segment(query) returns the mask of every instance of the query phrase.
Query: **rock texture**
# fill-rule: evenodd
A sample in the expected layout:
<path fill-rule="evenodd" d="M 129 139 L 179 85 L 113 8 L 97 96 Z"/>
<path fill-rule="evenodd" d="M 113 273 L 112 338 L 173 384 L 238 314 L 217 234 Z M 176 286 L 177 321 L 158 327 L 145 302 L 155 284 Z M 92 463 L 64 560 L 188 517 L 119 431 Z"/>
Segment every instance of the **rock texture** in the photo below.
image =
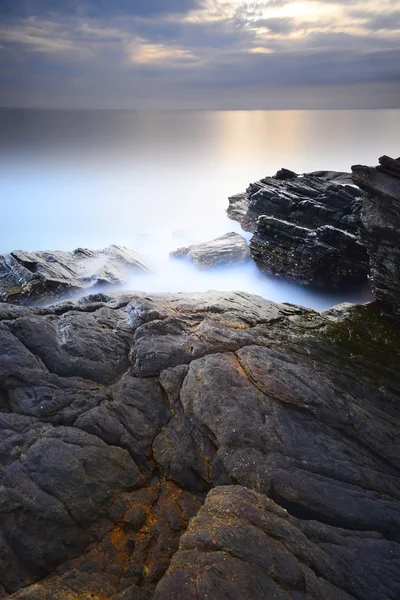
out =
<path fill-rule="evenodd" d="M 124 283 L 128 272 L 150 272 L 137 253 L 123 247 L 113 245 L 101 251 L 95 251 L 79 248 L 72 252 L 57 251 L 53 252 L 30 252 L 16 251 L 9 254 L 0 255 L 0 301 L 24 304 L 39 300 L 43 302 L 56 299 L 62 296 L 66 296 L 101 285 L 116 285 Z"/>
<path fill-rule="evenodd" d="M 307 174 L 307 175 L 321 178 L 331 182 L 340 184 L 345 185 L 354 185 L 352 177 L 352 173 L 348 172 L 328 171 L 315 171 Z"/>
<path fill-rule="evenodd" d="M 280 170 L 275 176 L 262 179 L 250 185 L 245 193 L 236 195 L 229 198 L 229 207 L 227 211 L 229 217 L 239 222 L 245 231 L 256 232 L 258 218 L 262 215 L 270 216 L 289 221 L 295 224 L 312 229 L 323 225 L 327 225 L 356 234 L 360 225 L 361 197 L 361 191 L 355 186 L 334 184 L 322 178 L 311 174 L 299 176 L 292 172 L 290 176 L 283 177 Z"/>
<path fill-rule="evenodd" d="M 245 239 L 237 233 L 231 232 L 217 238 L 209 242 L 204 243 L 181 248 L 171 253 L 170 255 L 177 258 L 188 258 L 192 263 L 201 268 L 209 268 L 213 267 L 240 264 L 246 261 L 250 256 L 249 248 Z"/>
<path fill-rule="evenodd" d="M 360 225 L 361 191 L 354 186 L 331 183 L 332 173 L 320 172 L 326 179 L 312 174 L 301 176 L 286 170 L 281 170 L 273 177 L 267 177 L 249 186 L 246 193 L 229 198 L 228 216 L 240 223 L 244 229 L 255 233 L 250 243 L 251 256 L 262 271 L 270 275 L 278 275 L 305 285 L 327 288 L 347 287 L 357 289 L 366 283 L 369 269 L 366 249 L 360 241 L 358 231 Z M 335 174 L 340 179 L 344 174 Z"/>
<path fill-rule="evenodd" d="M 366 283 L 366 276 L 368 271 L 365 248 L 354 235 L 327 225 L 311 230 L 273 217 L 261 216 L 258 221 L 257 230 L 251 241 L 251 247 L 252 257 L 263 272 L 277 276 L 281 276 L 290 281 L 298 282 L 304 285 L 318 286 L 324 288 L 349 288 L 361 289 Z"/>
<path fill-rule="evenodd" d="M 181 541 L 179 552 L 173 557 L 169 571 L 157 588 L 154 599 L 179 598 L 183 600 L 211 599 L 216 600 L 240 600 L 247 598 L 262 600 L 286 600 L 312 598 L 335 600 L 394 598 L 393 578 L 397 576 L 399 568 L 397 544 L 386 540 L 376 533 L 335 528 L 315 521 L 295 518 L 265 495 L 239 486 L 218 487 L 210 492 L 203 507 L 190 524 Z"/>
<path fill-rule="evenodd" d="M 344 305 L 322 314 L 290 305 L 278 305 L 246 293 L 211 294 L 127 295 L 114 299 L 96 296 L 77 303 L 66 302 L 43 309 L 0 304 L 0 598 L 24 600 L 165 600 L 240 600 L 287 599 L 296 600 L 396 600 L 400 595 L 400 476 L 399 412 L 400 379 L 399 324 L 382 317 L 374 304 L 358 307 Z"/>
<path fill-rule="evenodd" d="M 400 319 L 400 173 L 400 158 L 395 160 L 383 155 L 379 160 L 379 166 L 374 168 L 357 165 L 353 167 L 353 178 L 355 183 L 365 191 L 361 216 L 363 227 L 361 231 L 361 236 L 370 256 L 370 263 L 371 281 L 375 295 L 380 301 L 385 311 Z"/>

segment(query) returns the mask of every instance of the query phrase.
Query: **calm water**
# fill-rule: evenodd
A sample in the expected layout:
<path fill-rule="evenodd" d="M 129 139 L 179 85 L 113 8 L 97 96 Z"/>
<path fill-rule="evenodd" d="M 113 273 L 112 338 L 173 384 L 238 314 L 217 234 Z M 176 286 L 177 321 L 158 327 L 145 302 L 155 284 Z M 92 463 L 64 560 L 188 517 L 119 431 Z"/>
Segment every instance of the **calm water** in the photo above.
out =
<path fill-rule="evenodd" d="M 114 243 L 125 245 L 141 252 L 153 268 L 154 275 L 132 279 L 127 287 L 149 291 L 189 291 L 242 289 L 278 301 L 288 301 L 322 309 L 344 299 L 343 296 L 329 297 L 264 277 L 252 266 L 202 273 L 187 264 L 169 260 L 168 252 L 182 245 L 204 241 L 229 231 L 240 231 L 240 227 L 225 216 L 228 196 L 244 190 L 250 182 L 287 167 L 300 173 L 318 169 L 349 170 L 354 163 L 376 164 L 379 155 L 400 155 L 400 111 L 295 111 L 157 112 L 115 111 L 17 111 L 0 109 L 0 174 L 1 228 L 0 251 L 47 249 L 101 248 Z"/>

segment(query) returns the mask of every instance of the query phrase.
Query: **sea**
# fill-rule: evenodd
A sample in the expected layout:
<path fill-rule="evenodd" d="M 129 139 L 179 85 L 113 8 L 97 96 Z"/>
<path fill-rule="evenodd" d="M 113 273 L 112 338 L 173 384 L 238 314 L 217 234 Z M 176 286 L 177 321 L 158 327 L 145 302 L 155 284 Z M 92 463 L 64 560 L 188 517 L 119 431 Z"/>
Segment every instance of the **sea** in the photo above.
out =
<path fill-rule="evenodd" d="M 285 167 L 300 173 L 321 170 L 349 171 L 353 164 L 376 165 L 379 156 L 386 154 L 395 157 L 400 156 L 400 110 L 280 111 L 168 111 L 0 109 L 0 214 L 1 222 L 0 253 L 16 250 L 72 250 L 78 247 L 101 249 L 115 243 L 139 251 L 152 270 L 152 274 L 131 276 L 122 289 L 149 292 L 187 292 L 215 290 L 242 290 L 274 301 L 295 303 L 322 311 L 341 301 L 366 301 L 369 297 L 367 290 L 351 295 L 341 292 L 327 294 L 261 274 L 253 264 L 203 271 L 186 262 L 170 258 L 168 252 L 189 244 L 204 242 L 231 231 L 243 233 L 239 225 L 226 217 L 229 196 L 245 190 L 248 184 Z"/>

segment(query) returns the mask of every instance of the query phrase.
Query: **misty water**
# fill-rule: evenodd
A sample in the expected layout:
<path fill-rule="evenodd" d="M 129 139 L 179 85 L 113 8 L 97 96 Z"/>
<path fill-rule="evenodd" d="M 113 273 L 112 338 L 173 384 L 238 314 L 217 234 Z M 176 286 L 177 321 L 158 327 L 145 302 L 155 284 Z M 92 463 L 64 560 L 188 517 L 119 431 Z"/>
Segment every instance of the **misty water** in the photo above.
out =
<path fill-rule="evenodd" d="M 242 232 L 240 226 L 226 217 L 227 197 L 244 190 L 249 183 L 287 167 L 299 173 L 322 169 L 349 171 L 352 164 L 359 163 L 375 165 L 380 154 L 399 155 L 400 110 L 352 111 L 206 111 L 202 112 L 72 111 L 45 111 L 1 109 L 0 114 L 0 145 L 1 253 L 16 250 L 72 250 L 77 247 L 100 249 L 112 244 L 120 244 L 140 252 L 154 272 L 150 275 L 132 276 L 124 289 L 151 292 L 225 290 L 240 290 L 258 294 L 271 300 L 292 302 L 321 310 L 341 301 L 362 301 L 368 298 L 362 294 L 351 296 L 344 294 L 328 295 L 261 275 L 253 264 L 209 271 L 201 271 L 185 262 L 169 259 L 169 252 L 181 246 L 210 240 L 229 231 Z"/>

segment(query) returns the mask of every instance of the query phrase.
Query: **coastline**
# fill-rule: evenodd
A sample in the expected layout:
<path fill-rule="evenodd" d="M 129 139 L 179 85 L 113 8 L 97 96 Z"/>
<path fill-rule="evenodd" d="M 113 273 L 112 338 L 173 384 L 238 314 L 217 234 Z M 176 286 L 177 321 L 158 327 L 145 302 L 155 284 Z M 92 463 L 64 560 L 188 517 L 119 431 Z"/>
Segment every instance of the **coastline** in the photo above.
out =
<path fill-rule="evenodd" d="M 0 303 L 0 424 L 3 467 L 0 495 L 1 533 L 0 598 L 23 600 L 78 599 L 117 600 L 205 600 L 290 598 L 346 600 L 397 597 L 399 590 L 394 576 L 400 567 L 399 407 L 400 385 L 399 263 L 393 232 L 399 225 L 400 186 L 384 168 L 355 168 L 360 186 L 366 190 L 361 215 L 376 301 L 363 306 L 343 304 L 321 313 L 287 303 L 279 304 L 242 292 L 210 292 L 203 294 L 95 294 L 76 302 L 69 300 L 46 307 L 25 307 Z M 398 167 L 389 162 L 390 172 Z"/>

